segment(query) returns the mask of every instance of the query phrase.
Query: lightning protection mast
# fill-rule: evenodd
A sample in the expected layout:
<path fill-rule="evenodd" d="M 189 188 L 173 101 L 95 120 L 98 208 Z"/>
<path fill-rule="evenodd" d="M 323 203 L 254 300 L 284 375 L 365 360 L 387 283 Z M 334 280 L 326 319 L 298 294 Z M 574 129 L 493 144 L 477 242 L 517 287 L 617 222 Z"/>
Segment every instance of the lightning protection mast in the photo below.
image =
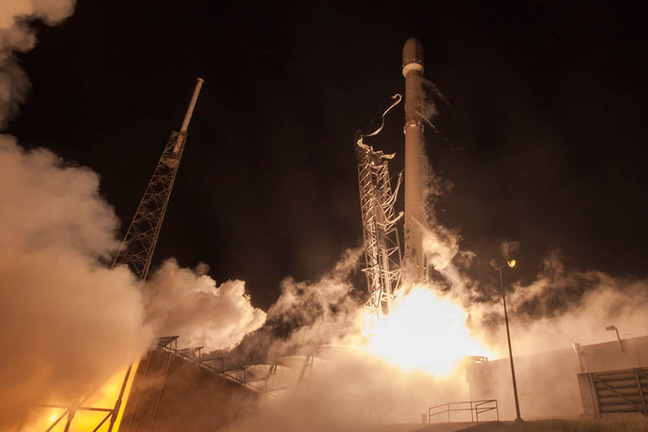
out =
<path fill-rule="evenodd" d="M 140 280 L 146 280 L 159 235 L 185 145 L 188 128 L 196 102 L 204 80 L 199 77 L 180 130 L 172 132 L 135 214 L 113 263 L 113 267 L 118 265 L 127 264 Z"/>
<path fill-rule="evenodd" d="M 126 263 L 138 277 L 140 281 L 145 281 L 147 277 L 176 176 L 185 146 L 189 124 L 204 80 L 198 78 L 180 130 L 172 132 L 133 218 L 112 265 L 113 268 Z M 123 397 L 132 369 L 131 364 L 127 371 L 114 407 L 111 412 L 108 432 L 112 431 L 121 408 Z"/>
<path fill-rule="evenodd" d="M 386 113 L 400 102 L 401 96 L 397 94 L 391 98 L 395 100 L 382 115 L 382 124 L 375 132 L 366 135 L 360 134 L 356 141 L 356 151 L 358 167 L 358 176 L 366 267 L 363 270 L 367 279 L 369 297 L 365 305 L 366 318 L 380 318 L 389 313 L 395 293 L 400 286 L 401 278 L 401 255 L 397 224 L 403 213 L 396 214 L 394 207 L 402 177 L 398 176 L 396 187 L 392 189 L 388 163 L 395 155 L 385 154 L 364 143 L 363 138 L 376 135 L 382 130 Z"/>
<path fill-rule="evenodd" d="M 124 264 L 128 265 L 141 282 L 146 279 L 160 231 L 186 141 L 188 127 L 191 119 L 196 102 L 204 80 L 198 77 L 197 82 L 180 130 L 172 132 L 126 234 L 114 259 L 111 268 Z M 101 412 L 106 414 L 93 431 L 97 431 L 108 421 L 108 432 L 112 431 L 121 408 L 123 398 L 132 369 L 131 364 L 127 370 L 115 404 L 113 408 L 83 407 L 82 405 L 91 395 L 86 396 L 81 402 L 74 406 L 50 406 L 57 408 L 63 408 L 64 412 L 57 417 L 47 431 L 51 430 L 67 416 L 64 432 L 69 431 L 77 411 L 90 411 Z"/>

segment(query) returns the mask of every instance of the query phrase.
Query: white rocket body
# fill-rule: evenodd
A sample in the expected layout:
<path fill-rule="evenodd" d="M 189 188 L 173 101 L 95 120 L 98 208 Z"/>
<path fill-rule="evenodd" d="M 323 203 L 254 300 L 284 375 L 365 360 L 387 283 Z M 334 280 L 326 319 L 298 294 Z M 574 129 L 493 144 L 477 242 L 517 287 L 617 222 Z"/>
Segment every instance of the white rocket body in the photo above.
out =
<path fill-rule="evenodd" d="M 404 275 L 407 282 L 413 283 L 422 282 L 427 279 L 427 264 L 423 246 L 423 229 L 426 219 L 426 167 L 424 145 L 424 131 L 423 118 L 421 114 L 423 101 L 422 81 L 424 68 L 422 44 L 415 38 L 409 38 L 405 43 L 403 49 L 403 57 L 402 72 L 405 79 L 405 124 L 404 128 L 405 140 L 405 212 L 405 238 Z"/>

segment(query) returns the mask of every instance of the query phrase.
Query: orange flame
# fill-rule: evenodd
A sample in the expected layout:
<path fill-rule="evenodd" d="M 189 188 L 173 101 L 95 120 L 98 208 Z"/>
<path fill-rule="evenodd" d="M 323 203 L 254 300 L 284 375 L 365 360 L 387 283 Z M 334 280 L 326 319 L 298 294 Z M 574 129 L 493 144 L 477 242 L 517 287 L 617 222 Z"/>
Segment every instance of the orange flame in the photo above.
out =
<path fill-rule="evenodd" d="M 64 408 L 41 408 L 35 407 L 32 412 L 33 417 L 33 421 L 23 427 L 20 431 L 27 432 L 40 432 L 47 430 L 57 422 L 55 426 L 50 431 L 57 432 L 64 430 L 68 420 L 68 411 Z M 126 371 L 122 371 L 111 378 L 98 392 L 83 403 L 83 407 L 87 407 L 113 409 L 123 382 Z M 74 415 L 72 424 L 70 430 L 87 431 L 93 431 L 109 412 L 99 411 L 77 410 Z M 134 369 L 131 373 L 128 385 L 125 392 L 121 410 L 113 427 L 113 431 L 117 431 L 130 389 L 135 371 Z M 96 432 L 104 432 L 108 431 L 110 420 L 106 420 Z"/>

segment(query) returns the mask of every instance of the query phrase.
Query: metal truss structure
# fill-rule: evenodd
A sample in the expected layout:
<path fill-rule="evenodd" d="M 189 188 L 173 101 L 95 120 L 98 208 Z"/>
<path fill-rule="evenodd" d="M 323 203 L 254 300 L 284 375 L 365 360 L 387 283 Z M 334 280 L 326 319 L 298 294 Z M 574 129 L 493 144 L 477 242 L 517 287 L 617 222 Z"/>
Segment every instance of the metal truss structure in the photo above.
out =
<path fill-rule="evenodd" d="M 402 177 L 399 173 L 395 190 L 392 190 L 388 166 L 388 162 L 393 158 L 394 154 L 385 154 L 381 151 L 375 151 L 371 146 L 364 144 L 362 136 L 356 142 L 356 151 L 358 163 L 358 175 L 365 255 L 366 266 L 363 270 L 367 278 L 369 297 L 365 305 L 365 311 L 370 315 L 380 317 L 388 313 L 391 307 L 394 295 L 400 285 L 401 279 L 401 252 L 397 226 L 397 221 L 402 217 L 402 213 L 396 214 L 394 207 Z"/>
<path fill-rule="evenodd" d="M 140 280 L 146 280 L 157 242 L 180 162 L 184 150 L 188 126 L 203 80 L 198 79 L 186 116 L 180 131 L 172 133 L 166 145 L 151 179 L 141 200 L 123 241 L 113 263 L 113 267 L 118 265 L 127 264 Z"/>
<path fill-rule="evenodd" d="M 266 373 L 260 376 L 244 368 L 227 371 L 223 371 L 222 358 L 214 359 L 205 359 L 202 355 L 202 347 L 179 349 L 177 344 L 178 336 L 159 337 L 156 348 L 150 350 L 142 359 L 132 386 L 128 404 L 124 411 L 122 423 L 119 431 L 130 432 L 145 432 L 156 430 L 154 426 L 160 407 L 160 401 L 170 378 L 174 374 L 180 374 L 189 384 L 193 373 L 197 371 L 208 376 L 220 377 L 256 394 L 277 397 L 277 393 L 287 389 L 274 387 L 273 383 L 278 365 L 269 365 Z"/>
<path fill-rule="evenodd" d="M 641 415 L 648 418 L 648 368 L 644 367 L 639 368 L 578 374 L 578 378 L 585 417 L 607 417 L 636 416 Z"/>
<path fill-rule="evenodd" d="M 111 268 L 125 264 L 135 273 L 140 281 L 146 280 L 162 224 L 185 144 L 189 123 L 204 79 L 198 78 L 189 106 L 184 118 L 180 131 L 174 131 L 166 145 L 152 177 L 141 200 L 135 215 L 113 261 Z M 112 431 L 121 407 L 126 387 L 132 371 L 132 364 L 127 370 L 114 407 L 110 408 L 89 407 L 83 405 L 89 398 L 91 394 L 86 397 L 74 406 L 54 405 L 45 405 L 45 407 L 64 409 L 45 432 L 50 432 L 67 416 L 67 421 L 63 432 L 69 431 L 77 411 L 90 411 L 107 413 L 91 432 L 98 432 L 106 423 L 108 432 Z"/>

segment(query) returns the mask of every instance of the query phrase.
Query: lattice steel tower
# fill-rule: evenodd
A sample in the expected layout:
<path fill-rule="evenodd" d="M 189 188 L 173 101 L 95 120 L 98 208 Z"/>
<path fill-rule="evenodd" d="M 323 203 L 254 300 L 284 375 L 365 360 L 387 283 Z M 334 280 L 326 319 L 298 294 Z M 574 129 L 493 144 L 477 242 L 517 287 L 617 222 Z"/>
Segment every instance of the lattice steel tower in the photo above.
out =
<path fill-rule="evenodd" d="M 113 262 L 113 266 L 127 264 L 140 280 L 145 280 L 147 276 L 164 217 L 185 145 L 189 123 L 201 88 L 204 81 L 198 78 L 190 103 L 180 130 L 172 132 L 146 190 L 142 198 L 118 252 Z"/>
<path fill-rule="evenodd" d="M 401 283 L 401 252 L 397 226 L 397 222 L 403 215 L 395 213 L 395 203 L 402 178 L 399 173 L 396 188 L 392 189 L 388 166 L 388 162 L 393 158 L 394 154 L 385 154 L 381 151 L 377 151 L 363 142 L 363 138 L 378 134 L 384 125 L 384 115 L 401 101 L 401 95 L 395 95 L 393 104 L 382 114 L 383 124 L 374 132 L 367 135 L 360 135 L 356 142 L 356 152 L 358 164 L 358 175 L 366 266 L 363 270 L 367 278 L 369 297 L 365 305 L 365 311 L 374 316 L 381 317 L 389 312 L 394 295 Z"/>
<path fill-rule="evenodd" d="M 112 264 L 111 268 L 124 264 L 128 265 L 141 282 L 146 279 L 179 165 L 184 148 L 189 124 L 204 80 L 199 77 L 179 132 L 172 132 L 146 190 Z M 113 408 L 93 407 L 85 407 L 81 405 L 93 394 L 88 395 L 74 406 L 52 405 L 50 407 L 65 409 L 63 413 L 54 420 L 46 432 L 51 430 L 67 416 L 67 421 L 63 432 L 69 431 L 76 415 L 77 411 L 91 411 L 105 413 L 103 417 L 93 431 L 98 431 L 107 422 L 107 428 L 108 432 L 112 431 L 121 408 L 124 394 L 132 369 L 132 364 L 127 370 L 118 395 Z"/>

